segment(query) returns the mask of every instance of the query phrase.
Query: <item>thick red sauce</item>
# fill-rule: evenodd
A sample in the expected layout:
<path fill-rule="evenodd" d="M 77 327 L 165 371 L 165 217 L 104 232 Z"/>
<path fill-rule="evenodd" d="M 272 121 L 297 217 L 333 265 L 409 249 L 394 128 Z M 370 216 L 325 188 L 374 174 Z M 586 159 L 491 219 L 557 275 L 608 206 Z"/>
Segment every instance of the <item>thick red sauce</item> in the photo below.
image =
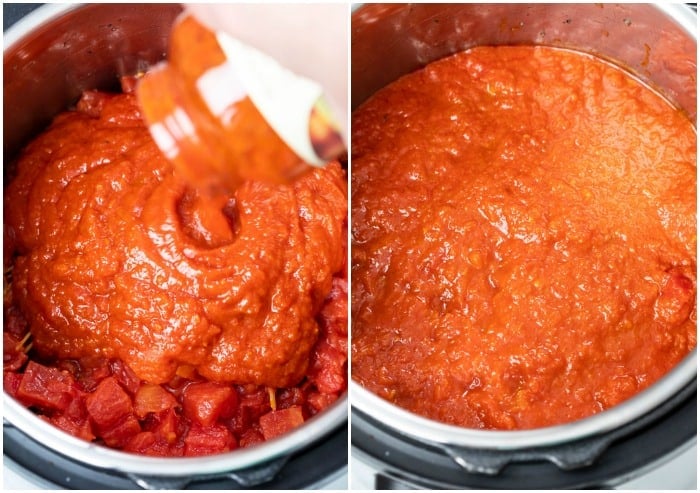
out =
<path fill-rule="evenodd" d="M 16 166 L 16 175 L 5 191 L 5 306 L 5 390 L 69 433 L 130 451 L 158 455 L 198 455 L 226 450 L 268 439 L 295 426 L 332 403 L 346 388 L 347 323 L 346 274 L 347 196 L 345 172 L 337 162 L 308 172 L 289 185 L 247 180 L 234 192 L 193 189 L 159 152 L 143 122 L 134 94 L 109 94 L 86 91 L 75 110 L 59 115 L 49 129 L 27 146 Z M 275 135 L 259 131 L 258 147 L 246 152 L 263 156 L 281 141 Z M 252 123 L 263 122 L 247 99 L 240 104 L 241 115 L 250 114 Z"/>
<path fill-rule="evenodd" d="M 619 68 L 585 54 L 544 47 L 479 47 L 433 63 L 383 88 L 352 115 L 352 375 L 362 386 L 400 406 L 439 421 L 475 428 L 526 429 L 568 422 L 594 414 L 628 399 L 672 369 L 696 344 L 696 133 L 686 116 Z"/>

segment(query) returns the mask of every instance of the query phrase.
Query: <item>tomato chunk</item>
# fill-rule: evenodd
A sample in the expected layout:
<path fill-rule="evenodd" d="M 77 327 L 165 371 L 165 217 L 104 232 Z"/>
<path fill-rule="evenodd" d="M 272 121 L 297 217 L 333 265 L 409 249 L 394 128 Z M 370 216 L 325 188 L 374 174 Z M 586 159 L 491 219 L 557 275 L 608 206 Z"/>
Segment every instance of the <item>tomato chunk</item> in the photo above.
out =
<path fill-rule="evenodd" d="M 79 359 L 76 376 L 86 392 L 93 392 L 99 383 L 105 378 L 111 376 L 112 373 L 109 367 L 108 361 L 102 357 L 87 357 Z"/>
<path fill-rule="evenodd" d="M 291 388 L 283 389 L 279 394 L 277 401 L 277 405 L 278 409 L 282 409 L 287 408 L 293 406 L 301 406 L 305 403 L 306 396 L 305 392 L 301 388 L 297 387 L 293 387 Z"/>
<path fill-rule="evenodd" d="M 321 411 L 329 406 L 339 398 L 336 394 L 327 394 L 315 392 L 309 394 L 308 398 L 308 402 L 313 414 L 315 414 Z"/>
<path fill-rule="evenodd" d="M 102 428 L 101 431 L 101 437 L 107 445 L 111 447 L 120 448 L 127 444 L 132 437 L 142 431 L 139 422 L 133 414 L 129 414 L 124 417 L 122 421 L 106 429 Z"/>
<path fill-rule="evenodd" d="M 125 364 L 122 360 L 116 359 L 118 360 L 110 360 L 109 365 L 112 373 L 117 380 L 129 393 L 134 394 L 137 392 L 141 383 L 140 380 L 129 366 Z"/>
<path fill-rule="evenodd" d="M 153 432 L 145 431 L 137 434 L 130 439 L 125 446 L 124 450 L 145 455 L 154 456 L 171 456 L 171 451 L 168 442 L 160 436 Z"/>
<path fill-rule="evenodd" d="M 95 436 L 92 430 L 88 419 L 74 419 L 62 414 L 58 414 L 48 419 L 53 425 L 74 436 L 89 441 L 95 440 Z"/>
<path fill-rule="evenodd" d="M 4 372 L 3 379 L 3 387 L 5 391 L 11 396 L 16 397 L 17 392 L 22 379 L 23 375 L 18 373 L 12 372 Z"/>
<path fill-rule="evenodd" d="M 270 412 L 260 417 L 260 426 L 265 439 L 268 440 L 283 434 L 301 425 L 304 421 L 301 406 L 294 406 L 289 408 Z"/>
<path fill-rule="evenodd" d="M 169 392 L 159 385 L 151 384 L 144 384 L 138 389 L 134 398 L 134 409 L 136 416 L 142 419 L 149 413 L 157 413 L 168 409 L 174 407 L 178 404 L 176 398 Z"/>
<path fill-rule="evenodd" d="M 322 340 L 318 342 L 312 355 L 310 368 L 308 371 L 308 377 L 316 386 L 320 392 L 329 394 L 343 391 L 346 385 L 346 373 L 345 364 L 347 356 L 326 342 Z"/>
<path fill-rule="evenodd" d="M 237 444 L 235 439 L 229 430 L 224 426 L 219 424 L 203 427 L 193 423 L 185 438 L 185 455 L 190 456 L 209 455 L 228 451 L 237 448 Z"/>
<path fill-rule="evenodd" d="M 189 385 L 185 390 L 183 394 L 183 408 L 186 416 L 202 426 L 209 426 L 215 423 L 218 418 L 228 418 L 234 415 L 238 405 L 238 395 L 232 387 L 212 382 L 201 382 Z"/>
<path fill-rule="evenodd" d="M 343 335 L 347 335 L 348 292 L 347 280 L 339 277 L 333 277 L 332 288 L 320 313 L 321 322 L 324 329 L 333 334 Z"/>
<path fill-rule="evenodd" d="M 249 428 L 244 432 L 239 441 L 240 447 L 248 447 L 265 441 L 264 436 L 260 432 L 253 428 Z"/>
<path fill-rule="evenodd" d="M 186 425 L 183 422 L 183 418 L 176 412 L 174 408 L 170 408 L 155 415 L 151 415 L 151 418 L 144 427 L 146 430 L 151 431 L 159 435 L 170 444 L 175 444 L 179 436 L 183 434 L 186 429 Z"/>
<path fill-rule="evenodd" d="M 33 361 L 29 361 L 17 391 L 17 398 L 29 405 L 35 405 L 46 410 L 63 410 L 67 408 L 71 400 L 77 396 L 79 392 L 75 381 L 70 373 L 61 371 L 56 368 L 47 367 Z"/>
<path fill-rule="evenodd" d="M 133 413 L 133 406 L 130 397 L 117 382 L 114 377 L 108 377 L 101 381 L 93 393 L 86 398 L 86 407 L 91 418 L 96 425 L 101 428 L 108 428 L 117 424 L 127 416 Z"/>

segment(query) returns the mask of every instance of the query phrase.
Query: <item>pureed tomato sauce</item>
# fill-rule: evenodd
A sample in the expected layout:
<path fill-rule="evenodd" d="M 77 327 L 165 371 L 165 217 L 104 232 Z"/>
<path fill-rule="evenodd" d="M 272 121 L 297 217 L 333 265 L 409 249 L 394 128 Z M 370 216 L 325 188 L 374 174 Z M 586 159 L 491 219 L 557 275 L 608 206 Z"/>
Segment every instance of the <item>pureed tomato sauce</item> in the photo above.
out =
<path fill-rule="evenodd" d="M 311 170 L 288 185 L 249 180 L 234 192 L 193 189 L 158 150 L 143 122 L 131 81 L 126 79 L 126 94 L 84 93 L 75 110 L 57 116 L 52 125 L 23 151 L 5 195 L 4 389 L 52 423 L 74 435 L 128 451 L 165 456 L 210 454 L 253 444 L 284 433 L 330 405 L 346 389 L 347 323 L 347 189 L 345 172 L 337 162 Z M 257 147 L 247 150 L 253 160 L 272 152 L 282 143 L 273 133 L 260 131 Z M 238 108 L 252 126 L 265 124 L 247 99 Z M 294 156 L 288 148 L 279 151 Z"/>
<path fill-rule="evenodd" d="M 470 428 L 527 429 L 567 422 L 595 414 L 628 399 L 666 373 L 696 346 L 696 132 L 686 116 L 619 68 L 586 54 L 554 48 L 522 46 L 518 47 L 478 47 L 433 63 L 379 91 L 352 115 L 352 377 L 363 386 L 395 404 L 433 419 Z"/>

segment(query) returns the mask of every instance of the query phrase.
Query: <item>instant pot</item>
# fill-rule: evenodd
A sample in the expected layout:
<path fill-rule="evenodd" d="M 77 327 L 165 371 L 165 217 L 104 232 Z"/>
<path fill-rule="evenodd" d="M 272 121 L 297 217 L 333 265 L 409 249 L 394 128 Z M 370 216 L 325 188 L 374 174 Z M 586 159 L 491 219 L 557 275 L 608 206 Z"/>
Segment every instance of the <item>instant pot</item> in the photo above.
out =
<path fill-rule="evenodd" d="M 682 457 L 688 470 L 667 480 L 668 489 L 685 476 L 696 489 L 697 359 L 695 350 L 661 380 L 629 400 L 595 416 L 564 425 L 525 431 L 491 431 L 466 429 L 433 421 L 405 411 L 374 395 L 352 381 L 350 385 L 351 404 L 352 485 L 366 488 L 551 489 L 620 487 Z M 697 17 L 693 7 L 677 4 L 366 4 L 353 8 L 351 34 L 352 107 L 356 108 L 378 90 L 401 76 L 446 56 L 479 45 L 537 44 L 569 48 L 591 53 L 620 64 L 672 101 L 696 124 L 697 86 Z"/>
<path fill-rule="evenodd" d="M 206 457 L 188 458 L 159 458 L 139 456 L 105 448 L 70 436 L 39 418 L 4 393 L 3 440 L 5 488 L 145 489 L 248 489 L 257 487 L 279 489 L 322 488 L 345 489 L 347 484 L 348 440 L 347 419 L 347 395 L 294 431 L 258 446 Z M 48 5 L 4 4 L 4 156 L 5 170 L 20 149 L 49 124 L 53 116 L 74 104 L 84 89 L 119 89 L 119 76 L 143 71 L 164 58 L 171 25 L 183 8 L 175 4 L 128 4 Z"/>

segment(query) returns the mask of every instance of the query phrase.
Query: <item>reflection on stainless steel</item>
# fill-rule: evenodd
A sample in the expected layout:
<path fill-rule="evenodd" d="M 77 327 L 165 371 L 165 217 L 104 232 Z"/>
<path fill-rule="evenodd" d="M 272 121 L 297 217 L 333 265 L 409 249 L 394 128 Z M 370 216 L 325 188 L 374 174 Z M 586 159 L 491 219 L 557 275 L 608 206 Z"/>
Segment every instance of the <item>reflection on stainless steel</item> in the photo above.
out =
<path fill-rule="evenodd" d="M 395 79 L 432 61 L 476 45 L 540 44 L 574 48 L 612 59 L 633 71 L 687 111 L 693 121 L 696 116 L 697 82 L 695 78 L 697 64 L 696 51 L 696 22 L 694 12 L 681 5 L 597 4 L 396 4 L 385 5 L 368 4 L 354 11 L 352 22 L 352 106 L 356 107 L 377 90 Z"/>
<path fill-rule="evenodd" d="M 82 91 L 92 88 L 108 89 L 118 87 L 118 76 L 135 73 L 146 68 L 164 57 L 171 23 L 181 10 L 181 6 L 174 4 L 153 5 L 135 4 L 129 8 L 114 4 L 77 6 L 54 5 L 40 9 L 18 23 L 5 33 L 4 66 L 4 120 L 13 124 L 4 126 L 4 145 L 5 159 L 14 154 L 27 142 L 28 138 L 47 125 L 55 114 L 76 102 Z M 34 18 L 47 20 L 40 27 L 32 25 Z"/>

